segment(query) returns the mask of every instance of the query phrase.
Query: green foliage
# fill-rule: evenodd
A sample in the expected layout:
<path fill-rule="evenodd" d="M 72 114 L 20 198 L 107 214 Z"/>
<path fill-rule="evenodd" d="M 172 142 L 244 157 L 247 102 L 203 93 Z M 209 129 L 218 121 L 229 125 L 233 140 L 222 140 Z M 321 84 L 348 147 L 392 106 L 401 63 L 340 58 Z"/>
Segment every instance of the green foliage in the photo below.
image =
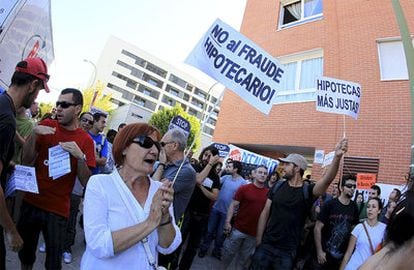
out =
<path fill-rule="evenodd" d="M 168 130 L 169 123 L 173 117 L 179 115 L 185 119 L 189 122 L 191 126 L 190 133 L 187 145 L 190 146 L 197 135 L 200 131 L 201 126 L 200 124 L 200 120 L 194 116 L 192 116 L 185 112 L 179 104 L 174 107 L 169 109 L 165 108 L 157 112 L 153 113 L 148 123 L 158 128 L 161 134 L 165 134 Z M 195 151 L 199 148 L 201 144 L 201 140 L 200 136 L 198 136 L 194 145 L 191 150 Z"/>
<path fill-rule="evenodd" d="M 51 102 L 45 103 L 41 102 L 39 105 L 39 107 L 41 112 L 41 116 L 43 116 L 47 113 L 50 113 L 54 107 L 54 104 Z"/>
<path fill-rule="evenodd" d="M 114 107 L 111 101 L 111 95 L 103 95 L 104 85 L 102 82 L 98 81 L 94 86 L 87 88 L 82 91 L 84 101 L 84 105 L 83 106 L 82 111 L 89 111 L 92 104 L 92 101 L 96 91 L 96 93 L 97 93 L 93 103 L 93 106 L 109 113 L 110 112 L 115 108 L 112 107 Z"/>

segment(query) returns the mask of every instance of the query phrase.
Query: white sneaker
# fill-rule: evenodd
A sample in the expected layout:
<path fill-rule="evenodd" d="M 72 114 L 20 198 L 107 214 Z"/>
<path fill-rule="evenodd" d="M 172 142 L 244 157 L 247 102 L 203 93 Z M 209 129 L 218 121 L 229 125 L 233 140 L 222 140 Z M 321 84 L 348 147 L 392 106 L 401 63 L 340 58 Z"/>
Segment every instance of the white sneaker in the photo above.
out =
<path fill-rule="evenodd" d="M 64 252 L 63 255 L 63 259 L 66 264 L 70 264 L 72 261 L 72 254 L 69 252 Z"/>
<path fill-rule="evenodd" d="M 39 252 L 44 253 L 46 252 L 46 247 L 45 242 L 42 242 L 39 246 Z"/>

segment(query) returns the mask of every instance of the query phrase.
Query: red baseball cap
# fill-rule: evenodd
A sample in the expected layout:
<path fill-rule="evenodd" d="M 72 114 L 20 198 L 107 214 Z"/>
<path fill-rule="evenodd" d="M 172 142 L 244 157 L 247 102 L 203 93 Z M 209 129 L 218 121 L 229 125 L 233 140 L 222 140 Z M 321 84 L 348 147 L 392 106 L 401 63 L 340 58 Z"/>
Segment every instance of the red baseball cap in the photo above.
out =
<path fill-rule="evenodd" d="M 16 71 L 29 74 L 43 81 L 44 87 L 46 92 L 49 93 L 50 91 L 48 86 L 47 83 L 50 77 L 51 76 L 47 74 L 47 67 L 46 63 L 40 58 L 38 57 L 34 57 L 32 58 L 28 58 L 19 63 L 16 67 L 15 71 Z"/>

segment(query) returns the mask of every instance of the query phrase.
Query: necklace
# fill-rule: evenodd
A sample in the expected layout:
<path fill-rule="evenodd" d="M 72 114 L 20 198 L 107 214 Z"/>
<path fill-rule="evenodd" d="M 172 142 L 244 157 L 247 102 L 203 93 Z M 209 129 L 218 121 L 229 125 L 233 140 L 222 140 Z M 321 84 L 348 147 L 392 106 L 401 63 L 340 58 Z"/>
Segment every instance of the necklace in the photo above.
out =
<path fill-rule="evenodd" d="M 370 227 L 374 227 L 379 223 L 378 220 L 372 225 L 370 224 L 368 220 L 367 219 L 367 223 Z"/>

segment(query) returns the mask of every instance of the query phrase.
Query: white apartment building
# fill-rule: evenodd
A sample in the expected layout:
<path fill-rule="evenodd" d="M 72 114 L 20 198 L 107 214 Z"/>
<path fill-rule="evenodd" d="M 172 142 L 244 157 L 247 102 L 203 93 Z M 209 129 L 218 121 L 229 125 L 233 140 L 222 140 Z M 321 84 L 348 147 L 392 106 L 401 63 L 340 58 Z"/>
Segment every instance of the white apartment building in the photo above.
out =
<path fill-rule="evenodd" d="M 211 87 L 198 81 L 193 77 L 177 69 L 158 58 L 142 50 L 135 46 L 115 37 L 110 37 L 102 52 L 97 64 L 97 79 L 105 83 L 105 87 L 104 93 L 112 93 L 112 102 L 118 107 L 131 104 L 137 105 L 141 109 L 145 111 L 141 120 L 146 121 L 151 114 L 163 108 L 167 108 L 172 107 L 178 104 L 188 113 L 195 116 L 199 119 L 203 119 L 213 110 L 205 125 L 203 132 L 211 137 L 213 134 L 219 111 L 219 106 L 213 108 L 219 97 L 219 91 L 212 89 L 209 94 L 208 92 Z M 206 102 L 207 108 L 203 114 L 203 107 Z"/>

